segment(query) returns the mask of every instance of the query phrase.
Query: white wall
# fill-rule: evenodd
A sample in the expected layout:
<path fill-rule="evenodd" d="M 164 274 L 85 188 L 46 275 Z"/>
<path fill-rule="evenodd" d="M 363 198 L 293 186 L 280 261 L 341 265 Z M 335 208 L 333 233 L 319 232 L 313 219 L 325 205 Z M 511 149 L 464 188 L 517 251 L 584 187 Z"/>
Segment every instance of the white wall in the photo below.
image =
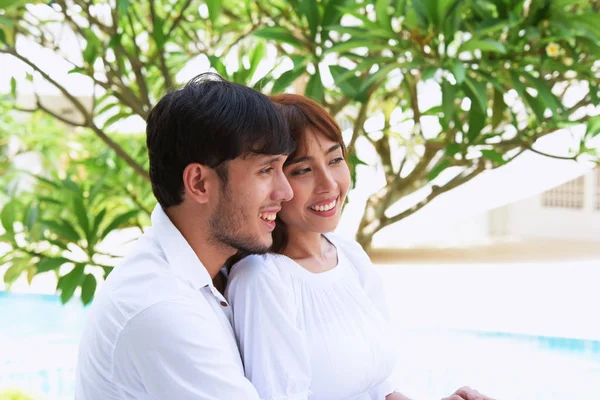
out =
<path fill-rule="evenodd" d="M 594 196 L 596 188 L 595 181 L 595 171 L 585 175 L 585 200 L 583 209 L 572 209 L 548 207 L 542 207 L 542 195 L 537 195 L 509 206 L 509 234 L 522 237 L 541 238 L 600 240 L 600 210 L 595 209 L 595 200 Z"/>

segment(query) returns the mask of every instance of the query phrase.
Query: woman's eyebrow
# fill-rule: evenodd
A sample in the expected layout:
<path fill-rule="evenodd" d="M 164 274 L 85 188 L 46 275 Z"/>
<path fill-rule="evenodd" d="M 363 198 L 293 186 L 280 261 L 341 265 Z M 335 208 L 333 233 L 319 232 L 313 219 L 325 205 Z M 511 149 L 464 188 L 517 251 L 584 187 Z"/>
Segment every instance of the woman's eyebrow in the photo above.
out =
<path fill-rule="evenodd" d="M 313 157 L 309 156 L 304 156 L 293 160 L 288 163 L 288 165 L 296 164 L 301 162 L 306 161 L 313 159 Z M 342 147 L 341 146 L 340 144 L 335 144 L 337 145 L 334 145 L 327 150 L 325 154 L 329 154 L 338 149 Z"/>

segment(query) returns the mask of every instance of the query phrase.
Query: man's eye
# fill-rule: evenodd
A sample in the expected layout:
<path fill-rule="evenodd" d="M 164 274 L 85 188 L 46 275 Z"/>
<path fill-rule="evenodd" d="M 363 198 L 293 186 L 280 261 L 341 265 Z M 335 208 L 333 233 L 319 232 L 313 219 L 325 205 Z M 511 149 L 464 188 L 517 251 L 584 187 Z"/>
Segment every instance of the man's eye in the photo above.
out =
<path fill-rule="evenodd" d="M 273 169 L 273 167 L 269 167 L 267 168 L 266 168 L 260 171 L 261 174 L 269 174 Z"/>
<path fill-rule="evenodd" d="M 306 168 L 304 169 L 303 169 L 292 172 L 291 176 L 297 176 L 306 174 L 306 173 L 310 172 L 310 168 Z"/>

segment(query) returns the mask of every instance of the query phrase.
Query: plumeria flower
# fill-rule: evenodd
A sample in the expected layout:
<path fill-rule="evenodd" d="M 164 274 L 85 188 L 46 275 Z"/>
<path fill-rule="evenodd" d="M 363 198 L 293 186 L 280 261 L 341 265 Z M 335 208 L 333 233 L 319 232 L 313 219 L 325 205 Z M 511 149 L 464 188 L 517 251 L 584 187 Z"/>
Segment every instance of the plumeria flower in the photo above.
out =
<path fill-rule="evenodd" d="M 551 42 L 546 47 L 546 52 L 550 57 L 554 57 L 553 58 L 558 56 L 560 51 L 560 47 L 557 43 Z"/>

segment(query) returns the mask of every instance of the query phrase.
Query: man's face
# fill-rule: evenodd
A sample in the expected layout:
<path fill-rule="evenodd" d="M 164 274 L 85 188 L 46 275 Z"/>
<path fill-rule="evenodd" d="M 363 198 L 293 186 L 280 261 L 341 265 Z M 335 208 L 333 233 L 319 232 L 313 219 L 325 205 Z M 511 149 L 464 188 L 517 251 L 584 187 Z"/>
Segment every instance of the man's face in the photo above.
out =
<path fill-rule="evenodd" d="M 226 167 L 227 177 L 227 182 L 222 184 L 217 203 L 209 220 L 211 232 L 211 237 L 220 243 L 237 250 L 252 253 L 266 253 L 272 244 L 272 232 L 275 226 L 275 218 L 277 213 L 281 208 L 281 203 L 290 200 L 293 195 L 292 190 L 282 170 L 283 164 L 287 157 L 283 155 L 252 155 L 245 158 L 239 157 L 229 162 Z"/>

